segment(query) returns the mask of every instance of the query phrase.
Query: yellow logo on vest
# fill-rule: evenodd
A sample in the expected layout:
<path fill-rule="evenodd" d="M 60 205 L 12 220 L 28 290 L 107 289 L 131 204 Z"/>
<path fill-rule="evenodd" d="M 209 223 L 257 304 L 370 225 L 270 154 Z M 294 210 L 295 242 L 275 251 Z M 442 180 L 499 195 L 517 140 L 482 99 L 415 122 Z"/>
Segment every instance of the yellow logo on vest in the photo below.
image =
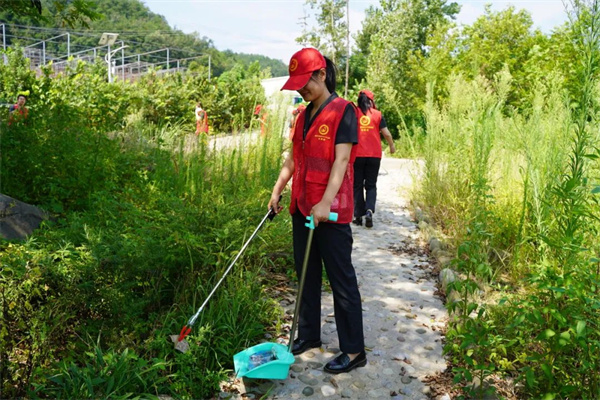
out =
<path fill-rule="evenodd" d="M 298 63 L 297 59 L 292 59 L 290 63 L 289 70 L 290 72 L 294 72 L 297 68 L 298 67 Z"/>
<path fill-rule="evenodd" d="M 370 117 L 366 115 L 364 115 L 360 117 L 359 122 L 359 128 L 360 132 L 366 132 L 370 131 L 373 127 L 374 126 L 370 123 L 372 122 Z"/>
<path fill-rule="evenodd" d="M 329 140 L 330 140 L 330 137 L 327 137 L 327 136 L 329 132 L 329 126 L 324 124 L 320 126 L 318 130 L 318 134 L 321 136 L 317 136 L 317 139 L 322 141 Z"/>

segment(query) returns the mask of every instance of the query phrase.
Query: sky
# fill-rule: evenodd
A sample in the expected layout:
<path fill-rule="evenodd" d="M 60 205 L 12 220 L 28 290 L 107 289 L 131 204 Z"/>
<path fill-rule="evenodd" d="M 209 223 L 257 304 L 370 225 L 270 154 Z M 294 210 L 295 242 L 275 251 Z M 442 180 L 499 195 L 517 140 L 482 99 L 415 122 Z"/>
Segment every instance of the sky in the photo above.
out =
<path fill-rule="evenodd" d="M 305 13 L 312 15 L 313 11 L 306 5 L 304 0 L 143 0 L 144 4 L 153 12 L 164 16 L 171 26 L 186 33 L 196 32 L 212 40 L 215 47 L 219 50 L 230 50 L 237 52 L 260 54 L 287 62 L 293 53 L 302 47 L 294 41 L 303 32 L 300 22 Z M 547 33 L 567 20 L 564 4 L 562 0 L 520 0 L 506 1 L 453 0 L 461 5 L 461 11 L 457 17 L 458 24 L 471 24 L 484 13 L 485 4 L 492 4 L 492 9 L 499 11 L 512 5 L 519 9 L 529 10 L 534 23 L 534 28 L 538 28 Z M 361 29 L 365 9 L 372 5 L 379 6 L 379 0 L 350 0 L 350 29 L 353 34 Z"/>

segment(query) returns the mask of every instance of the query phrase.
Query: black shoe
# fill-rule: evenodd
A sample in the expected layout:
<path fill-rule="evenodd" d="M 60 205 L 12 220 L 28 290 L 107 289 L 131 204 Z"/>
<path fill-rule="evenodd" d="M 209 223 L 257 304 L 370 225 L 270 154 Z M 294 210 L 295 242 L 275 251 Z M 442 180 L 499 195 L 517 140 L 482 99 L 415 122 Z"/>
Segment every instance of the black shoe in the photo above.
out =
<path fill-rule="evenodd" d="M 321 347 L 322 343 L 320 340 L 309 340 L 295 339 L 292 348 L 292 354 L 294 355 L 298 355 L 312 348 L 316 348 Z"/>
<path fill-rule="evenodd" d="M 371 210 L 367 210 L 366 212 L 365 221 L 365 225 L 368 229 L 369 228 L 373 227 L 373 214 Z"/>
<path fill-rule="evenodd" d="M 355 219 L 351 222 L 354 224 L 360 226 L 362 226 L 362 217 L 355 217 Z"/>
<path fill-rule="evenodd" d="M 358 354 L 358 356 L 353 360 L 351 362 L 349 356 L 345 353 L 343 353 L 325 365 L 324 370 L 326 372 L 335 374 L 348 372 L 355 368 L 360 367 L 364 367 L 367 363 L 366 354 L 364 350 Z"/>

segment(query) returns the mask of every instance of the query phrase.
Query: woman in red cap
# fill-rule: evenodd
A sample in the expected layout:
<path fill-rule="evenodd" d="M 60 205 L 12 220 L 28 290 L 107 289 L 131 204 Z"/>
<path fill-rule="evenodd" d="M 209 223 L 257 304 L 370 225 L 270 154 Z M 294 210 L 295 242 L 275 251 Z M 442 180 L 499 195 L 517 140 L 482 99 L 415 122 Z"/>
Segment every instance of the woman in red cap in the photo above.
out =
<path fill-rule="evenodd" d="M 373 227 L 373 214 L 375 210 L 377 191 L 376 184 L 382 156 L 382 150 L 380 134 L 384 136 L 390 148 L 390 153 L 395 153 L 395 148 L 393 139 L 381 112 L 376 109 L 373 94 L 370 90 L 362 90 L 358 95 L 359 121 L 359 143 L 357 147 L 356 158 L 354 168 L 354 217 L 353 224 L 362 225 L 362 216 L 365 216 L 365 226 L 369 228 Z"/>
<path fill-rule="evenodd" d="M 312 215 L 316 226 L 308 263 L 299 314 L 298 337 L 293 343 L 292 352 L 295 356 L 311 348 L 320 347 L 322 265 L 324 264 L 333 292 L 335 317 L 341 354 L 326 364 L 324 371 L 332 373 L 342 373 L 366 365 L 362 316 L 361 300 L 351 256 L 353 239 L 350 225 L 353 207 L 353 145 L 357 143 L 357 121 L 354 106 L 335 94 L 336 72 L 334 64 L 314 48 L 304 48 L 292 56 L 289 66 L 289 78 L 281 90 L 296 90 L 309 104 L 298 116 L 293 137 L 293 150 L 285 161 L 273 190 L 269 206 L 280 212 L 279 197 L 289 180 L 293 177 L 290 209 L 293 219 L 293 241 L 296 270 L 300 275 L 307 242 L 308 230 L 304 225 L 306 216 Z M 329 212 L 338 212 L 338 222 L 328 222 Z"/>

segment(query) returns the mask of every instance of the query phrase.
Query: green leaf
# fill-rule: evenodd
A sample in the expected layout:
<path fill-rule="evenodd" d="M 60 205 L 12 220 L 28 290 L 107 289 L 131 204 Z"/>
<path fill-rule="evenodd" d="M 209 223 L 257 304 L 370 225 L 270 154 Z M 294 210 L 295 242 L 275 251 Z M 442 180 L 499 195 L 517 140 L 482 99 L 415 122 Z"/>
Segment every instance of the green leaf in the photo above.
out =
<path fill-rule="evenodd" d="M 534 387 L 536 382 L 535 380 L 535 376 L 533 371 L 531 368 L 526 371 L 526 379 L 527 385 L 531 388 L 533 388 Z"/>
<path fill-rule="evenodd" d="M 548 379 L 552 379 L 552 368 L 550 365 L 546 364 L 542 364 L 541 367 L 542 370 Z"/>
<path fill-rule="evenodd" d="M 584 321 L 578 321 L 576 326 L 576 330 L 577 336 L 581 336 L 586 326 L 586 322 Z"/>
<path fill-rule="evenodd" d="M 556 334 L 553 330 L 549 329 L 547 329 L 545 330 L 539 334 L 537 338 L 540 339 L 548 339 L 556 335 Z"/>

